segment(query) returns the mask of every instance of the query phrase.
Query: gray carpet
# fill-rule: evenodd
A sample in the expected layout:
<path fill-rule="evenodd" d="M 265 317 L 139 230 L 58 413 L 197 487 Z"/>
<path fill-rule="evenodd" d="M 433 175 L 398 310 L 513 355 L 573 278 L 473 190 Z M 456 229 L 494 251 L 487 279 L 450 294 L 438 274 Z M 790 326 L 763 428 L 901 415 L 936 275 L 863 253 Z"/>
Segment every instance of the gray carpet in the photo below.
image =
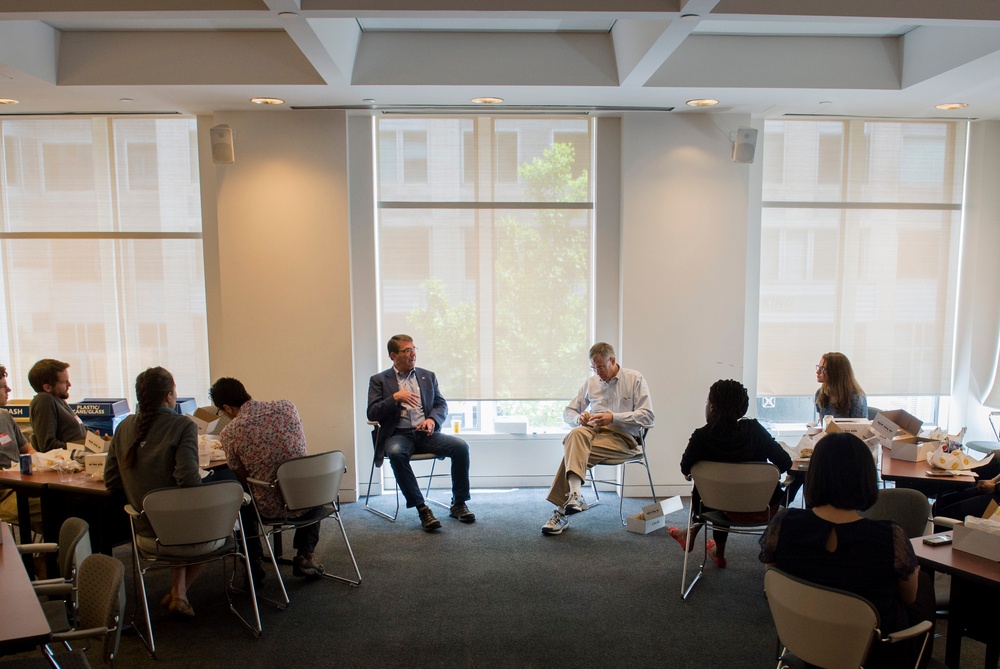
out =
<path fill-rule="evenodd" d="M 293 578 L 290 567 L 281 567 L 293 604 L 284 612 L 262 604 L 263 634 L 256 640 L 229 611 L 221 594 L 221 569 L 213 566 L 190 592 L 197 618 L 175 621 L 156 604 L 169 585 L 164 572 L 149 580 L 159 661 L 150 660 L 138 638 L 123 637 L 117 667 L 518 667 L 774 667 L 775 633 L 762 589 L 762 570 L 755 537 L 735 536 L 729 542 L 729 567 L 723 571 L 708 563 L 705 576 L 686 603 L 679 596 L 683 551 L 663 530 L 647 535 L 629 534 L 618 521 L 617 497 L 608 493 L 605 504 L 571 517 L 569 529 L 561 536 L 543 537 L 539 530 L 552 511 L 541 488 L 512 491 L 475 491 L 470 507 L 480 518 L 474 525 L 462 525 L 435 506 L 444 528 L 433 535 L 420 531 L 416 512 L 404 510 L 395 525 L 364 511 L 362 503 L 344 504 L 343 515 L 364 579 L 361 587 Z M 347 572 L 335 523 L 325 520 L 318 555 L 329 571 Z M 982 667 L 982 650 L 965 651 L 963 666 Z M 668 517 L 668 524 L 686 525 L 686 510 Z M 636 512 L 644 500 L 627 499 L 626 512 Z M 272 574 L 265 583 L 265 594 L 276 592 Z M 129 560 L 128 550 L 119 549 L 118 557 Z M 934 655 L 943 655 L 943 638 Z"/>

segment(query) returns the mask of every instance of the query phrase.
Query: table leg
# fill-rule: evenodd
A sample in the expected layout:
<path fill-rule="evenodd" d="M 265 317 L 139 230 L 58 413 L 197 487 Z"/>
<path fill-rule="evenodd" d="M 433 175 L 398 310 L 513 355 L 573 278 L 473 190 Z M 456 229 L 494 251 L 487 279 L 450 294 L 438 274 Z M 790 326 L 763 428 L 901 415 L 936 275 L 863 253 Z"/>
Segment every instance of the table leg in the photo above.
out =
<path fill-rule="evenodd" d="M 18 515 L 20 543 L 25 544 L 32 543 L 33 541 L 31 526 L 31 520 L 29 496 L 21 491 L 15 492 Z M 32 554 L 23 554 L 22 559 L 30 581 L 35 579 L 34 559 Z"/>

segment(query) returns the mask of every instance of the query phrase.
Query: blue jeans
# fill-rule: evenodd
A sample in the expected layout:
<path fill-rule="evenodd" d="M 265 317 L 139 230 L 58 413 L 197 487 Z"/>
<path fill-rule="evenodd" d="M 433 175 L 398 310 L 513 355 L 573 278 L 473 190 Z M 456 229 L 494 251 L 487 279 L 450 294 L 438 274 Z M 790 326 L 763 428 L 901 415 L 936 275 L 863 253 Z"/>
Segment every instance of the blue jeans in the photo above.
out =
<path fill-rule="evenodd" d="M 469 449 L 467 443 L 462 439 L 439 432 L 429 435 L 411 430 L 397 430 L 386 442 L 385 453 L 391 464 L 397 483 L 406 501 L 406 508 L 415 507 L 424 505 L 425 501 L 410 464 L 410 457 L 415 454 L 431 453 L 440 458 L 447 457 L 451 459 L 451 469 L 453 504 L 470 500 L 469 470 L 470 466 Z"/>

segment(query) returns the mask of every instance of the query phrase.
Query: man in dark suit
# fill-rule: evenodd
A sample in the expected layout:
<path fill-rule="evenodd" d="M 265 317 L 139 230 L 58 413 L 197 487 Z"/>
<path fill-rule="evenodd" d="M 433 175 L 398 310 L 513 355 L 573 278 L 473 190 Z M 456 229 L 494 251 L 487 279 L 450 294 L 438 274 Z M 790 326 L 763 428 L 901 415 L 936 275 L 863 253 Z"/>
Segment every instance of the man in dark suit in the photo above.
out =
<path fill-rule="evenodd" d="M 415 366 L 417 350 L 410 336 L 401 334 L 392 337 L 386 345 L 393 367 L 370 377 L 367 414 L 369 420 L 378 421 L 380 425 L 375 446 L 376 465 L 380 465 L 388 457 L 398 484 L 405 498 L 407 508 L 417 508 L 423 530 L 430 532 L 439 529 L 441 525 L 425 502 L 410 465 L 410 456 L 420 453 L 432 453 L 439 457 L 450 457 L 453 492 L 450 516 L 464 523 L 475 523 L 475 515 L 467 508 L 466 501 L 470 499 L 469 466 L 469 448 L 463 439 L 440 432 L 447 413 L 447 402 L 440 393 L 435 373 Z"/>

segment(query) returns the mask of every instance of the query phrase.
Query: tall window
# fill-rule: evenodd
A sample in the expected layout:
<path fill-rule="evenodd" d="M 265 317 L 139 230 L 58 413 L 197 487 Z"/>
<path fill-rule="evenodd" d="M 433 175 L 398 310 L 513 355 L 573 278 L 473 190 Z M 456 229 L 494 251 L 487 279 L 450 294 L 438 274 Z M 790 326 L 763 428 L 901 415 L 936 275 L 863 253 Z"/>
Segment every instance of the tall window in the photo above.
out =
<path fill-rule="evenodd" d="M 953 122 L 797 121 L 778 120 L 765 123 L 758 392 L 762 415 L 784 421 L 811 415 L 811 398 L 817 387 L 813 369 L 823 352 L 840 351 L 849 356 L 859 381 L 871 399 L 887 395 L 886 401 L 918 410 L 926 422 L 937 404 L 916 399 L 949 395 L 965 156 L 966 124 Z M 784 412 L 775 400 L 784 398 Z"/>
<path fill-rule="evenodd" d="M 195 123 L 193 119 L 123 118 L 96 117 L 65 119 L 1 119 L 0 125 L 3 159 L 0 169 L 0 347 L 17 399 L 33 396 L 25 376 L 33 363 L 42 358 L 57 358 L 71 363 L 72 401 L 88 397 L 134 397 L 134 378 L 146 367 L 161 365 L 173 372 L 179 395 L 207 399 L 208 363 L 200 202 Z"/>
<path fill-rule="evenodd" d="M 435 369 L 445 395 L 452 400 L 503 401 L 488 409 L 501 415 L 526 414 L 533 426 L 558 426 L 566 399 L 574 394 L 584 373 L 592 326 L 592 285 L 593 281 L 592 122 L 586 119 L 566 118 L 417 117 L 378 120 L 378 253 L 381 339 L 403 332 L 413 335 L 420 350 L 418 363 Z M 406 137 L 421 137 L 423 166 L 420 179 L 410 180 L 406 161 L 401 158 Z M 463 419 L 467 426 L 483 417 L 466 407 Z"/>

